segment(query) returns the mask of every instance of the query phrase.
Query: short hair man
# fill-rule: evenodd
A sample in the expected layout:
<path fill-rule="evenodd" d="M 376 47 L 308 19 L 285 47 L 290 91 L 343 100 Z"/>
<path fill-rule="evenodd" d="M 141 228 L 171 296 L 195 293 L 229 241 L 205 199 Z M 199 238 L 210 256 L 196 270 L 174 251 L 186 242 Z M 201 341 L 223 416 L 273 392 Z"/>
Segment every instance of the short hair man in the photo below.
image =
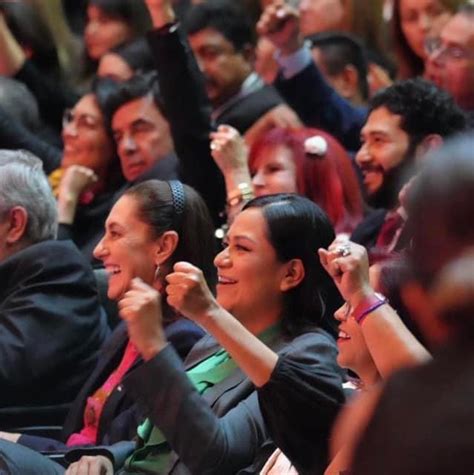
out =
<path fill-rule="evenodd" d="M 72 243 L 55 240 L 57 229 L 56 204 L 39 159 L 27 152 L 0 150 L 0 282 L 0 380 L 2 388 L 0 399 L 0 407 L 24 406 L 23 419 L 14 421 L 17 425 L 29 424 L 39 406 L 53 406 L 72 401 L 83 382 L 95 365 L 98 351 L 107 334 L 105 319 L 99 305 L 93 274 L 88 264 Z M 45 424 L 57 421 L 44 419 Z"/>
<path fill-rule="evenodd" d="M 356 38 L 348 34 L 331 32 L 312 35 L 306 39 L 311 42 L 311 50 L 313 58 L 327 81 L 342 97 L 357 106 L 361 106 L 366 105 L 369 95 L 369 87 L 367 78 L 368 70 L 368 65 L 365 48 Z"/>
<path fill-rule="evenodd" d="M 150 178 L 166 180 L 177 178 L 177 159 L 174 153 L 174 147 L 169 125 L 164 113 L 160 94 L 155 73 L 147 75 L 138 75 L 129 81 L 118 86 L 117 90 L 112 93 L 107 101 L 106 108 L 115 140 L 123 174 L 128 182 L 132 183 Z"/>
<path fill-rule="evenodd" d="M 451 93 L 458 105 L 469 114 L 470 127 L 474 128 L 474 4 L 470 3 L 463 6 L 448 22 L 441 31 L 440 38 L 427 43 L 428 48 L 431 52 L 427 62 L 427 76 L 440 87 Z"/>
<path fill-rule="evenodd" d="M 361 133 L 362 145 L 356 156 L 356 161 L 361 170 L 368 203 L 375 208 L 383 209 L 369 215 L 353 233 L 352 239 L 369 247 L 376 245 L 381 247 L 390 246 L 389 240 L 395 237 L 397 228 L 393 227 L 393 237 L 384 233 L 383 226 L 387 218 L 392 217 L 397 218 L 399 227 L 403 226 L 403 217 L 387 215 L 387 210 L 395 212 L 399 204 L 398 196 L 403 186 L 415 172 L 418 159 L 428 151 L 441 145 L 444 139 L 464 130 L 466 123 L 465 115 L 454 102 L 451 96 L 425 80 L 419 78 L 398 82 L 375 95 L 369 103 L 369 114 Z"/>
<path fill-rule="evenodd" d="M 253 62 L 256 37 L 253 25 L 243 9 L 234 0 L 209 0 L 195 6 L 189 11 L 184 24 L 189 43 L 204 77 L 206 90 L 213 109 L 212 117 L 217 124 L 229 124 L 243 133 L 261 116 L 283 102 L 274 88 L 265 84 L 253 70 Z"/>

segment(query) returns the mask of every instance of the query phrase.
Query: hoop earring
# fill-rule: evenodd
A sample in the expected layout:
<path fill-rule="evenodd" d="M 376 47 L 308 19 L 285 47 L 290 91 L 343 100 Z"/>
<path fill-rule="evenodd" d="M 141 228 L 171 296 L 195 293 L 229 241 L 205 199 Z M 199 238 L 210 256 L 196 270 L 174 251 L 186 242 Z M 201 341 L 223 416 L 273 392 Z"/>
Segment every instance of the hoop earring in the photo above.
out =
<path fill-rule="evenodd" d="M 159 265 L 157 265 L 155 270 L 154 277 L 154 281 L 158 280 L 160 271 L 161 270 L 161 266 Z"/>

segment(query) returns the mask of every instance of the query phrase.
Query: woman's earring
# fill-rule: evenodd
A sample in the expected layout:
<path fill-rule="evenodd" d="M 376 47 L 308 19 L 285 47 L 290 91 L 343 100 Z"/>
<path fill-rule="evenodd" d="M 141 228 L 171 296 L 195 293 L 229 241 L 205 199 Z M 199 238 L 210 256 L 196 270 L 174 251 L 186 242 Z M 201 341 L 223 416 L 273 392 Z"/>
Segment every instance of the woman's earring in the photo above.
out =
<path fill-rule="evenodd" d="M 159 275 L 161 267 L 159 266 L 161 265 L 157 265 L 156 269 L 155 270 L 154 277 L 154 281 L 158 280 Z"/>

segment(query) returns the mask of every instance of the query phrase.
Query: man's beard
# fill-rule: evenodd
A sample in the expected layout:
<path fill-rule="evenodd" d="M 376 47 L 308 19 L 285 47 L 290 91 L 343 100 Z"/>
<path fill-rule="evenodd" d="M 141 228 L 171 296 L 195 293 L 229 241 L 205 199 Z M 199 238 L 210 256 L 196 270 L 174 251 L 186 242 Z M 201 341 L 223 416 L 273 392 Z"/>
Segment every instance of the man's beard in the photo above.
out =
<path fill-rule="evenodd" d="M 414 159 L 416 146 L 410 145 L 401 163 L 389 170 L 383 170 L 383 181 L 381 187 L 371 195 L 367 197 L 367 203 L 372 207 L 376 209 L 381 208 L 392 210 L 398 206 L 398 195 L 403 186 L 404 186 L 415 173 L 414 166 Z"/>

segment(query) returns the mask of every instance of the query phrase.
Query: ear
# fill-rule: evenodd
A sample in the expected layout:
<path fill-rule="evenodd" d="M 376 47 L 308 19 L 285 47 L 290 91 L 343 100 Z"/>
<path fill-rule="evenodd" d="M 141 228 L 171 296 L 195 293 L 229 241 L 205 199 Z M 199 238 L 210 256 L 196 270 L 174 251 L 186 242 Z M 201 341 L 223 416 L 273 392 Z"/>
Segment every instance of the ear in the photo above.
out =
<path fill-rule="evenodd" d="M 344 98 L 352 99 L 358 95 L 358 73 L 356 69 L 353 65 L 348 64 L 344 68 L 340 74 L 341 80 L 341 91 Z"/>
<path fill-rule="evenodd" d="M 443 144 L 443 138 L 438 134 L 430 134 L 423 138 L 423 139 L 416 149 L 415 155 L 416 159 L 422 158 L 428 152 L 440 148 Z"/>
<path fill-rule="evenodd" d="M 158 239 L 154 257 L 156 265 L 161 265 L 165 263 L 172 255 L 175 251 L 177 247 L 179 240 L 178 234 L 174 231 L 165 231 Z"/>
<path fill-rule="evenodd" d="M 280 284 L 280 289 L 283 293 L 297 286 L 301 283 L 305 276 L 305 269 L 301 259 L 291 259 L 285 266 L 285 273 L 283 278 Z"/>
<path fill-rule="evenodd" d="M 401 288 L 401 294 L 403 301 L 411 315 L 418 325 L 423 334 L 431 344 L 437 345 L 443 343 L 449 335 L 449 330 L 443 322 L 437 318 L 428 292 L 419 284 L 411 280 Z"/>
<path fill-rule="evenodd" d="M 245 60 L 249 63 L 253 65 L 255 61 L 256 54 L 255 51 L 255 47 L 249 43 L 248 43 L 243 46 L 241 53 Z"/>
<path fill-rule="evenodd" d="M 28 214 L 25 208 L 20 206 L 16 206 L 11 209 L 8 213 L 7 217 L 8 227 L 7 225 L 6 243 L 9 245 L 15 245 L 21 241 L 25 234 L 28 221 Z"/>

